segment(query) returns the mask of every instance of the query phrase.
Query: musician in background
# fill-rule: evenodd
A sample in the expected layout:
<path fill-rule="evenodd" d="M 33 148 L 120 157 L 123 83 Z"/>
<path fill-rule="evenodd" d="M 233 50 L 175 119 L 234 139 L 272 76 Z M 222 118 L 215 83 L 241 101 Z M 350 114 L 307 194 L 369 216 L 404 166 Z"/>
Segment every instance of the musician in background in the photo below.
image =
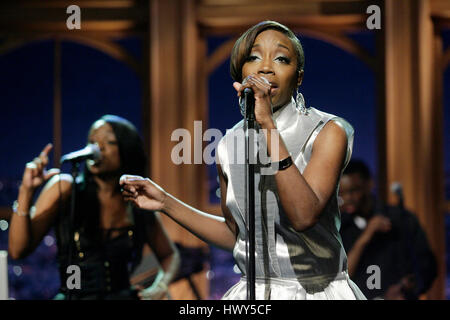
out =
<path fill-rule="evenodd" d="M 437 267 L 435 258 L 429 246 L 426 235 L 415 215 L 400 206 L 389 206 L 378 202 L 372 194 L 373 184 L 370 171 L 366 164 L 359 160 L 351 160 L 345 170 L 341 179 L 339 189 L 341 217 L 342 222 L 340 232 L 348 258 L 348 268 L 350 277 L 358 286 L 368 299 L 405 300 L 413 300 L 417 299 L 430 288 L 437 274 Z M 380 276 L 377 280 L 377 274 L 378 270 Z"/>
<path fill-rule="evenodd" d="M 98 120 L 91 126 L 88 136 L 88 143 L 98 145 L 100 150 L 100 159 L 87 161 L 84 171 L 74 182 L 71 175 L 60 174 L 58 169 L 46 170 L 51 144 L 47 145 L 38 157 L 26 165 L 9 231 L 9 254 L 14 259 L 21 259 L 32 252 L 53 226 L 57 239 L 61 286 L 57 299 L 159 299 L 165 296 L 169 284 L 179 267 L 179 256 L 176 248 L 169 238 L 156 212 L 143 212 L 126 203 L 121 196 L 119 178 L 123 173 L 132 171 L 137 174 L 145 174 L 147 162 L 142 142 L 134 126 L 127 120 L 117 116 L 107 115 Z M 130 275 L 141 262 L 144 255 L 152 249 L 162 268 L 151 285 L 146 288 L 139 285 L 132 288 L 130 281 Z M 80 267 L 81 287 L 74 289 L 67 286 L 69 264 Z M 74 221 L 70 219 L 71 188 L 77 188 Z M 47 181 L 34 206 L 32 202 L 35 191 Z"/>

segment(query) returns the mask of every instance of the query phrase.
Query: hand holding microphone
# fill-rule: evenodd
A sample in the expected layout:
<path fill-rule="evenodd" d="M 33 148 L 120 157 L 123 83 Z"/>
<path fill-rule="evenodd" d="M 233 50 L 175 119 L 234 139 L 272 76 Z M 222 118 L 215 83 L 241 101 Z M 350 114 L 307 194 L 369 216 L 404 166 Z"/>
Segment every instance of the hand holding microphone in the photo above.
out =
<path fill-rule="evenodd" d="M 247 94 L 253 94 L 255 101 L 255 117 L 257 122 L 263 127 L 268 124 L 272 121 L 272 109 L 271 96 L 273 85 L 264 77 L 255 73 L 245 77 L 241 85 L 239 82 L 234 82 L 233 86 L 237 92 L 238 97 L 242 97 L 244 93 L 244 90 L 249 89 L 252 91 Z M 244 114 L 245 110 L 244 111 L 242 105 L 240 102 L 241 109 L 241 113 Z"/>

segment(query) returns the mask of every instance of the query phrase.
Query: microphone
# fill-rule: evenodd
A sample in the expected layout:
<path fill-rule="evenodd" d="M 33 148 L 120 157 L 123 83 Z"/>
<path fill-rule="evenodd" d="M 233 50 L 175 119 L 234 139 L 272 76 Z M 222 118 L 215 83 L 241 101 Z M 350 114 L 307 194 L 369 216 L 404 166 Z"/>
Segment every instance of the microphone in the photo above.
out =
<path fill-rule="evenodd" d="M 243 92 L 239 98 L 239 103 L 241 115 L 246 118 L 246 113 L 250 113 L 250 117 L 254 112 L 254 93 L 252 89 L 250 88 L 246 88 Z M 260 77 L 261 80 L 270 86 L 270 82 L 264 77 Z M 247 82 L 250 76 L 247 76 L 243 81 L 241 85 L 245 85 Z M 250 110 L 246 110 L 246 103 L 244 102 L 247 102 L 247 109 L 251 109 Z"/>
<path fill-rule="evenodd" d="M 399 208 L 403 209 L 404 200 L 403 195 L 403 191 L 401 183 L 397 182 L 395 182 L 391 184 L 390 188 L 391 192 L 395 193 L 397 195 L 399 203 L 398 201 L 398 204 Z"/>
<path fill-rule="evenodd" d="M 100 149 L 97 144 L 88 144 L 85 148 L 67 154 L 63 156 L 62 157 L 60 161 L 61 164 L 67 162 L 67 161 L 76 162 L 80 162 L 87 159 L 91 159 L 96 160 L 100 159 L 101 156 Z"/>
<path fill-rule="evenodd" d="M 246 88 L 239 98 L 239 103 L 241 115 L 244 117 L 246 117 L 246 98 L 253 98 L 253 90 L 250 88 Z M 247 81 L 248 77 L 243 80 L 242 85 L 245 85 Z"/>

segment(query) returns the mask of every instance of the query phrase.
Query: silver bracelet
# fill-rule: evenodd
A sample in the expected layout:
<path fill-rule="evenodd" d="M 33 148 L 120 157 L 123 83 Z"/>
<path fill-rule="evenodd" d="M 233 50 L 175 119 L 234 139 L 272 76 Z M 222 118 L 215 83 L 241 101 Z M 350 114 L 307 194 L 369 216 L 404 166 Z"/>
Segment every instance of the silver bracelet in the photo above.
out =
<path fill-rule="evenodd" d="M 168 286 L 167 285 L 164 281 L 160 281 L 157 285 L 157 287 L 161 288 L 163 291 L 167 291 L 168 290 Z"/>
<path fill-rule="evenodd" d="M 15 200 L 12 206 L 13 212 L 15 214 L 19 216 L 29 216 L 29 212 L 23 212 L 19 211 L 19 205 L 17 200 Z"/>

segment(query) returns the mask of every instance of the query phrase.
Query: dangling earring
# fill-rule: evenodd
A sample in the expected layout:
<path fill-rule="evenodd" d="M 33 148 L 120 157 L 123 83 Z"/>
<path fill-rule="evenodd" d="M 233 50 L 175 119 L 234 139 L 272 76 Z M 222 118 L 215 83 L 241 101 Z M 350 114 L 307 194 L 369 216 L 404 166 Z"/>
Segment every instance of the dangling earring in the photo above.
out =
<path fill-rule="evenodd" d="M 308 113 L 308 111 L 306 107 L 304 98 L 302 94 L 297 89 L 296 102 L 297 109 L 299 110 L 302 115 L 307 115 Z"/>

